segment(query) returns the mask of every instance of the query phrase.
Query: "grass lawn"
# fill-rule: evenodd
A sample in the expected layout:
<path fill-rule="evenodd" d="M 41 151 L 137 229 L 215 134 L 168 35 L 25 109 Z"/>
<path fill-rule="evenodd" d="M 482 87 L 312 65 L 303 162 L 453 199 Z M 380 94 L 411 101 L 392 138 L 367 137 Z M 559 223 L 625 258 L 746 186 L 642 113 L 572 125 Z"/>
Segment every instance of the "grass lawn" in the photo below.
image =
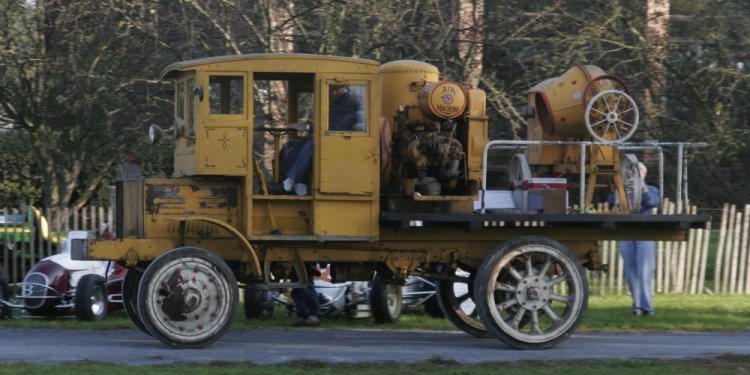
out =
<path fill-rule="evenodd" d="M 631 315 L 629 295 L 621 296 L 590 296 L 589 309 L 578 331 L 583 332 L 684 331 L 727 331 L 750 330 L 750 295 L 655 295 L 656 314 L 648 317 L 638 317 Z M 366 318 L 356 319 L 348 317 L 324 317 L 323 327 L 334 329 L 378 329 L 391 330 L 414 329 L 443 331 L 448 330 L 457 330 L 445 319 L 433 318 L 420 309 L 403 315 L 399 324 L 375 324 L 372 319 Z M 105 321 L 97 322 L 84 322 L 69 318 L 47 319 L 22 319 L 0 320 L 0 330 L 4 327 L 43 328 L 77 328 L 98 329 L 129 328 L 133 326 L 123 310 L 109 313 Z M 292 329 L 290 326 L 297 318 L 288 315 L 283 306 L 277 305 L 272 318 L 265 320 L 246 320 L 241 311 L 231 329 L 254 329 L 259 328 Z"/>
<path fill-rule="evenodd" d="M 726 356 L 722 358 L 679 361 L 649 361 L 639 360 L 617 361 L 575 361 L 562 363 L 539 361 L 535 362 L 489 363 L 474 365 L 462 365 L 451 362 L 436 360 L 410 365 L 374 363 L 350 364 L 333 364 L 302 362 L 282 365 L 257 366 L 250 364 L 221 364 L 129 367 L 99 364 L 51 365 L 27 365 L 23 364 L 4 366 L 0 366 L 0 374 L 18 375 L 34 374 L 79 375 L 93 375 L 106 374 L 110 375 L 131 374 L 148 375 L 209 374 L 213 375 L 226 374 L 308 375 L 348 374 L 367 375 L 379 375 L 390 374 L 409 375 L 416 374 L 467 375 L 501 374 L 506 375 L 566 374 L 585 375 L 634 374 L 643 375 L 725 374 L 729 375 L 746 374 L 750 364 L 750 358 L 744 357 Z"/>
<path fill-rule="evenodd" d="M 53 373 L 58 375 L 106 373 L 112 375 L 133 373 L 137 371 L 139 375 L 188 373 L 197 374 L 269 374 L 276 375 L 350 373 L 361 375 L 391 374 L 396 371 L 400 374 L 495 374 L 501 372 L 508 375 L 559 374 L 586 375 L 591 374 L 746 374 L 750 369 L 750 356 L 730 356 L 710 360 L 662 361 L 629 360 L 623 361 L 520 362 L 465 365 L 437 360 L 411 365 L 388 363 L 335 364 L 304 362 L 296 362 L 284 365 L 257 366 L 250 364 L 234 364 L 220 363 L 193 365 L 125 367 L 93 363 L 69 365 L 32 365 L 24 364 L 0 365 L 0 374 L 20 374 Z M 630 298 L 626 296 L 594 296 L 590 297 L 589 310 L 578 332 L 696 331 L 729 331 L 750 330 L 750 295 L 702 295 L 698 296 L 678 295 L 657 295 L 655 299 L 656 315 L 647 317 L 637 317 L 630 314 Z M 395 325 L 375 325 L 371 319 L 355 319 L 343 317 L 325 317 L 323 327 L 333 329 L 361 328 L 372 329 L 402 329 L 455 330 L 445 319 L 433 318 L 420 310 L 403 315 L 400 323 Z M 0 320 L 0 335 L 3 327 L 24 327 L 104 329 L 133 327 L 123 310 L 111 314 L 103 322 L 81 322 L 74 319 L 24 319 Z M 268 328 L 289 329 L 295 318 L 287 315 L 283 306 L 277 306 L 273 318 L 266 320 L 248 320 L 240 313 L 232 329 L 247 329 Z"/>

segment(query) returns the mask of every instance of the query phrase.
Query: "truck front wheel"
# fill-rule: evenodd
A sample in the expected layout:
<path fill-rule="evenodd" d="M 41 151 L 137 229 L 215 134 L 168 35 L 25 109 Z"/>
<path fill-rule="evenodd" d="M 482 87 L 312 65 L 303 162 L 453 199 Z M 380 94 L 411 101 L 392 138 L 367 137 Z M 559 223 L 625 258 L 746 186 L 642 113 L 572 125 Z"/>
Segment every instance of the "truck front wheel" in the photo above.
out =
<path fill-rule="evenodd" d="M 156 258 L 145 270 L 140 283 L 138 293 L 138 311 L 145 327 L 152 335 L 167 345 L 177 348 L 202 348 L 219 339 L 230 327 L 237 313 L 239 298 L 236 278 L 226 263 L 218 256 L 208 251 L 197 248 L 185 247 L 172 250 Z"/>
<path fill-rule="evenodd" d="M 588 286 L 583 268 L 577 258 L 567 247 L 549 238 L 536 236 L 526 236 L 506 241 L 486 255 L 479 269 L 475 282 L 476 300 L 480 318 L 485 327 L 504 343 L 517 349 L 543 349 L 553 347 L 568 338 L 580 324 L 587 309 L 588 299 Z"/>

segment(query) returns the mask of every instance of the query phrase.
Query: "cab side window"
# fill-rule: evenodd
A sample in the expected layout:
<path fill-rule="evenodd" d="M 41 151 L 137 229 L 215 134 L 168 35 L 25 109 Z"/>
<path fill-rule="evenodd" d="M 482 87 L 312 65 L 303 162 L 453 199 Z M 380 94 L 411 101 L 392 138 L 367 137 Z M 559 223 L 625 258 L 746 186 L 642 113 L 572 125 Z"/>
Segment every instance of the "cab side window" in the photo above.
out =
<path fill-rule="evenodd" d="M 329 123 L 328 130 L 334 132 L 365 132 L 367 128 L 366 120 L 364 111 L 366 98 L 366 91 L 367 87 L 362 85 L 343 85 L 331 84 L 329 87 Z"/>
<path fill-rule="evenodd" d="M 195 126 L 196 108 L 196 104 L 197 96 L 194 94 L 195 90 L 195 79 L 190 78 L 187 82 L 188 102 L 188 137 L 195 137 Z"/>
<path fill-rule="evenodd" d="M 244 100 L 243 93 L 244 81 L 242 76 L 210 76 L 209 81 L 209 114 L 229 114 L 231 115 L 244 113 L 243 106 Z"/>
<path fill-rule="evenodd" d="M 186 86 L 185 82 L 178 82 L 176 86 L 175 99 L 175 120 L 176 126 L 174 126 L 175 138 L 176 139 L 184 136 L 185 120 L 186 116 L 185 109 L 185 100 L 186 96 L 185 94 Z"/>

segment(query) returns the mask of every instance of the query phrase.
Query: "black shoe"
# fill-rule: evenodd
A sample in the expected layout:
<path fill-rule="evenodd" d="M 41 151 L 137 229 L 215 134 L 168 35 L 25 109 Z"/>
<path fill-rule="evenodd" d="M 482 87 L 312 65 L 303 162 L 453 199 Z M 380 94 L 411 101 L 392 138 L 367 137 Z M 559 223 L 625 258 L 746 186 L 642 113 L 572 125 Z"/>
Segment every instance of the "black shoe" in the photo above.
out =
<path fill-rule="evenodd" d="M 304 326 L 316 326 L 320 325 L 320 320 L 317 316 L 313 315 L 310 315 L 304 322 Z"/>
<path fill-rule="evenodd" d="M 297 327 L 312 327 L 320 325 L 320 320 L 317 316 L 313 315 L 310 315 L 309 317 L 302 319 L 297 320 L 296 322 L 292 324 L 292 326 Z"/>
<path fill-rule="evenodd" d="M 282 183 L 269 181 L 268 183 L 267 181 L 268 194 L 274 195 L 293 194 L 295 193 L 293 191 L 289 192 L 285 191 Z"/>

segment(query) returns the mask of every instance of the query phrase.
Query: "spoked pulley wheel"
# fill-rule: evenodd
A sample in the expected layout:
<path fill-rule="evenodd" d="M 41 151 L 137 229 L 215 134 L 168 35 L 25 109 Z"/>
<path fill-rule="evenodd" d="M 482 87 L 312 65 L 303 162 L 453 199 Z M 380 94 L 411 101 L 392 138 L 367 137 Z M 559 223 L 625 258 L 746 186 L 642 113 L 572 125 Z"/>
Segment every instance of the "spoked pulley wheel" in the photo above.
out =
<path fill-rule="evenodd" d="M 525 154 L 514 154 L 510 162 L 508 169 L 509 181 L 511 189 L 521 189 L 524 182 L 531 178 L 531 169 Z"/>
<path fill-rule="evenodd" d="M 167 345 L 179 348 L 199 348 L 207 346 L 222 336 L 231 325 L 237 313 L 239 297 L 236 278 L 227 265 L 220 257 L 204 249 L 186 247 L 172 250 L 156 258 L 146 269 L 141 280 L 138 293 L 138 310 L 145 327 L 152 335 Z"/>
<path fill-rule="evenodd" d="M 603 142 L 623 142 L 630 138 L 636 131 L 639 121 L 639 111 L 633 98 L 623 91 L 615 90 L 607 90 L 594 95 L 587 105 L 584 113 L 585 119 L 585 124 L 588 131 L 595 140 Z"/>
<path fill-rule="evenodd" d="M 522 349 L 542 349 L 555 346 L 569 337 L 579 325 L 587 309 L 588 295 L 588 286 L 583 269 L 575 255 L 565 246 L 549 238 L 537 236 L 525 236 L 506 241 L 486 255 L 478 271 L 475 283 L 475 299 L 479 312 L 479 317 L 486 328 L 503 342 L 512 347 Z"/>
<path fill-rule="evenodd" d="M 628 154 L 620 155 L 620 173 L 624 191 L 628 201 L 628 209 L 630 213 L 639 213 L 641 209 L 643 182 L 640 175 L 639 163 L 637 157 L 633 154 Z"/>

